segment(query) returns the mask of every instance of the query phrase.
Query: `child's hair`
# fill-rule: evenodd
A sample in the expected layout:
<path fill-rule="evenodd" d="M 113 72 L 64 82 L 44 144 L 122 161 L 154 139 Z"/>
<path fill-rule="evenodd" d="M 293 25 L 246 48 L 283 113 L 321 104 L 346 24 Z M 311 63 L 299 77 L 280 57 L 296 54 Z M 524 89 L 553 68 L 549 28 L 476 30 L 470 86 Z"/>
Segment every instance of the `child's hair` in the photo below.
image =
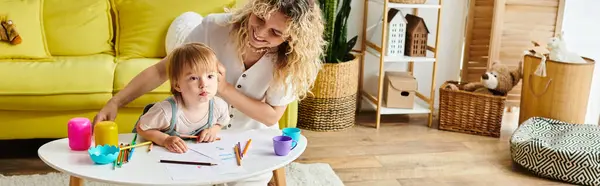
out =
<path fill-rule="evenodd" d="M 201 74 L 204 73 L 209 73 L 218 72 L 218 60 L 213 50 L 203 43 L 190 43 L 184 44 L 174 49 L 168 54 L 167 59 L 167 73 L 170 83 L 171 88 L 170 89 L 171 93 L 176 97 L 180 97 L 181 94 L 175 88 L 179 79 L 184 75 L 184 69 L 188 68 L 192 70 Z"/>

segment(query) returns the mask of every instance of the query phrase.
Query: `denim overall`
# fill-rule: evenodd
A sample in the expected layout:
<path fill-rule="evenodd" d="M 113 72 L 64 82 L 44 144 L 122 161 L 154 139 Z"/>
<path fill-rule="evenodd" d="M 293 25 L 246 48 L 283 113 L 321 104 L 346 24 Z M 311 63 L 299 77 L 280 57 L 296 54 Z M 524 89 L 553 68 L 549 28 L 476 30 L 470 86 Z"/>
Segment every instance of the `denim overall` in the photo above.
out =
<path fill-rule="evenodd" d="M 171 136 L 178 136 L 180 135 L 174 128 L 176 124 L 177 119 L 176 115 L 177 113 L 177 109 L 178 109 L 175 101 L 172 96 L 166 99 L 171 104 L 172 112 L 172 116 L 170 121 L 170 125 L 168 130 L 163 132 Z M 201 132 L 203 130 L 212 127 L 213 113 L 213 106 L 214 102 L 212 98 L 209 102 L 209 108 L 208 119 L 207 124 L 202 127 L 197 129 L 186 135 L 190 135 L 194 136 Z M 140 118 L 142 117 L 142 115 L 146 113 L 155 103 L 151 103 L 151 104 L 146 105 Z M 139 117 L 138 120 L 135 125 L 132 131 L 132 133 L 136 133 L 137 124 L 139 123 Z"/>

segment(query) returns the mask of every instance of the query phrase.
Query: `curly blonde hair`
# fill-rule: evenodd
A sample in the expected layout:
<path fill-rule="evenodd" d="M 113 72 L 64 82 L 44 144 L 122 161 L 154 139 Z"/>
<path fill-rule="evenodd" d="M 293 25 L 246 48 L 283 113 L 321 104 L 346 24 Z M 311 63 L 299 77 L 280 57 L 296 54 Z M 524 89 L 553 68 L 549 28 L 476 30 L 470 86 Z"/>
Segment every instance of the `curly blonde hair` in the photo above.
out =
<path fill-rule="evenodd" d="M 235 38 L 235 43 L 241 60 L 248 42 L 248 33 L 247 26 L 250 15 L 253 14 L 260 18 L 268 18 L 273 12 L 280 11 L 288 17 L 288 25 L 283 33 L 288 39 L 277 48 L 277 56 L 276 69 L 274 73 L 275 86 L 284 86 L 286 91 L 289 89 L 288 85 L 293 85 L 293 95 L 303 99 L 310 91 L 320 69 L 323 61 L 322 57 L 326 43 L 323 37 L 324 25 L 320 8 L 313 0 L 252 0 L 243 7 L 243 8 L 231 11 L 233 15 L 231 21 L 233 28 L 231 35 Z"/>

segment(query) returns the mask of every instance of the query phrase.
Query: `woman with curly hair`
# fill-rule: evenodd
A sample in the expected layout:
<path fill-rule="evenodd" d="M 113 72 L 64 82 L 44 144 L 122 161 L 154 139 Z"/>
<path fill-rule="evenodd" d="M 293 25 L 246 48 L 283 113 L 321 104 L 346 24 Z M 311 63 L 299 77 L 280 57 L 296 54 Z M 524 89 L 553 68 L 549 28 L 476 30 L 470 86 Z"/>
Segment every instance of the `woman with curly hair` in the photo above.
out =
<path fill-rule="evenodd" d="M 220 62 L 217 95 L 226 101 L 229 105 L 231 121 L 224 127 L 228 130 L 246 130 L 264 128 L 278 128 L 278 123 L 288 104 L 297 99 L 303 98 L 309 91 L 321 67 L 321 57 L 326 43 L 323 37 L 324 25 L 319 7 L 314 0 L 252 0 L 241 9 L 226 13 L 210 14 L 203 18 L 202 23 L 195 28 L 186 39 L 186 43 L 197 42 L 203 43 L 212 48 Z M 168 78 L 166 68 L 166 58 L 154 65 L 149 67 L 136 76 L 126 87 L 112 98 L 100 111 L 94 119 L 94 123 L 101 121 L 112 120 L 116 118 L 118 108 L 122 107 L 135 99 L 163 84 Z M 257 176 L 250 179 L 230 184 L 267 185 L 272 175 L 269 173 L 262 176 Z M 185 151 L 186 147 L 182 145 L 175 148 Z M 204 136 L 199 136 L 203 141 L 207 141 Z"/>

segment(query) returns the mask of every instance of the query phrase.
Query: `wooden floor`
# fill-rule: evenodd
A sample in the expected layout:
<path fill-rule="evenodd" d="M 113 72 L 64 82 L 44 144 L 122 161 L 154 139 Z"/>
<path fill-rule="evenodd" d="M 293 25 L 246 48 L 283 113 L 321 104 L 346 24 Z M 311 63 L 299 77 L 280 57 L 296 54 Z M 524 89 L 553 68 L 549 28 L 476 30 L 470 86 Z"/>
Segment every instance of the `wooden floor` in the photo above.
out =
<path fill-rule="evenodd" d="M 517 126 L 517 111 L 505 114 L 501 138 L 495 138 L 443 131 L 427 127 L 426 117 L 414 116 L 410 118 L 401 116 L 383 117 L 384 124 L 379 130 L 366 126 L 374 123 L 374 113 L 361 113 L 357 119 L 358 126 L 339 132 L 321 132 L 303 131 L 309 142 L 307 149 L 297 162 L 304 163 L 329 163 L 347 186 L 375 185 L 380 186 L 441 185 L 567 185 L 560 182 L 539 178 L 513 166 L 510 159 L 508 139 Z M 15 142 L 0 141 L 0 149 L 4 149 L 0 156 L 0 174 L 7 175 L 17 175 L 43 173 L 54 171 L 38 159 L 36 153 L 37 147 L 45 142 L 43 139 L 35 141 Z M 5 153 L 7 148 L 14 149 L 21 149 L 11 154 Z"/>

